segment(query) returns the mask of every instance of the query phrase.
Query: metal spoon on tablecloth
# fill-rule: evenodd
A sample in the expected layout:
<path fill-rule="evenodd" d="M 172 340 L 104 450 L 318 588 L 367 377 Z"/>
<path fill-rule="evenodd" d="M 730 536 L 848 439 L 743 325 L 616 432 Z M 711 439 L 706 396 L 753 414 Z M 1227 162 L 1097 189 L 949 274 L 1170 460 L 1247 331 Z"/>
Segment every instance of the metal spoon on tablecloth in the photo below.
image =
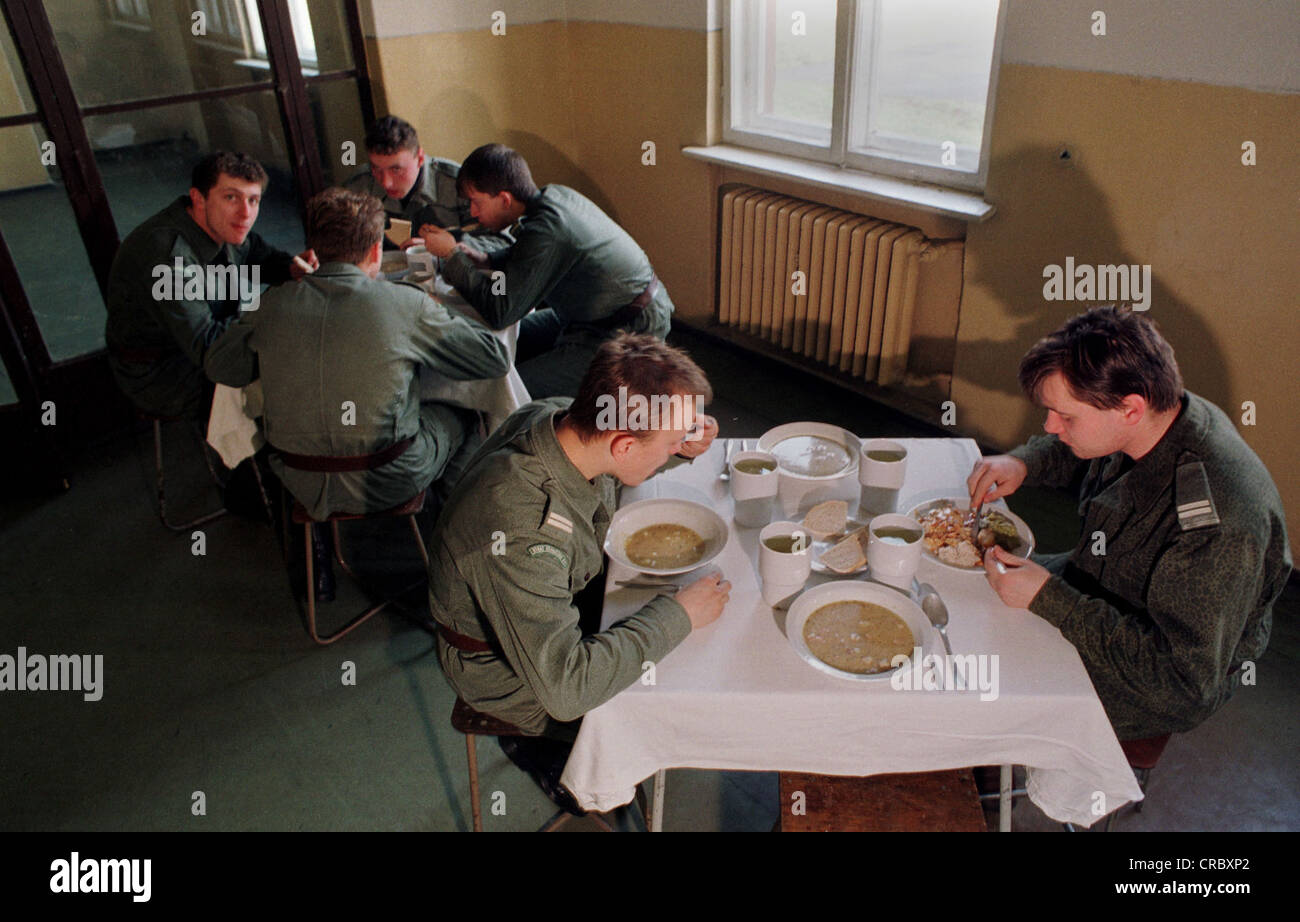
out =
<path fill-rule="evenodd" d="M 957 675 L 955 662 L 947 634 L 946 629 L 949 619 L 948 609 L 942 598 L 934 587 L 928 583 L 922 583 L 919 588 L 921 593 L 920 604 L 923 611 L 940 634 L 949 659 L 953 664 L 953 674 L 959 688 L 965 685 Z"/>

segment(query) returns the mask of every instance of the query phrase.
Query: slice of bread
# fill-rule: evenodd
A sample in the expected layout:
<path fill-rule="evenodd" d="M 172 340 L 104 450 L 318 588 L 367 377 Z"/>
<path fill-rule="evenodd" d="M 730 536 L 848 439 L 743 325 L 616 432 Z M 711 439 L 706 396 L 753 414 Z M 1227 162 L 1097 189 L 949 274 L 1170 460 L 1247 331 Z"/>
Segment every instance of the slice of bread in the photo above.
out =
<path fill-rule="evenodd" d="M 834 536 L 842 534 L 847 524 L 848 503 L 843 500 L 828 500 L 810 508 L 802 523 L 804 528 L 817 540 L 827 540 Z"/>
<path fill-rule="evenodd" d="M 867 529 L 863 527 L 850 533 L 821 556 L 820 561 L 827 569 L 840 574 L 849 574 L 860 570 L 867 565 L 864 546 L 868 537 Z"/>

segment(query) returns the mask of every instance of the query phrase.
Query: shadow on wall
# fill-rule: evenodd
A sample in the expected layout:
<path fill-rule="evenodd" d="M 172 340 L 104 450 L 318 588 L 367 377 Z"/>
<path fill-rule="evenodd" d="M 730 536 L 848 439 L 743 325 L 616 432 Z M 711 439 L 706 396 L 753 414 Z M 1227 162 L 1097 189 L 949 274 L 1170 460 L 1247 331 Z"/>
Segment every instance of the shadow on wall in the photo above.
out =
<path fill-rule="evenodd" d="M 1009 327 L 1004 337 L 960 338 L 955 375 L 991 390 L 1022 396 L 1015 377 L 1021 357 L 1036 341 L 1088 307 L 1119 299 L 1102 292 L 1087 300 L 1048 300 L 1045 296 L 1045 266 L 1060 266 L 1063 273 L 1069 257 L 1076 266 L 1141 266 L 1141 257 L 1124 248 L 1125 228 L 1115 227 L 1106 195 L 1078 161 L 1063 162 L 1057 148 L 1028 144 L 992 160 L 986 194 L 999 210 L 986 225 L 973 225 L 968 238 L 962 311 L 970 323 L 970 311 L 1000 312 Z M 1189 303 L 1178 299 L 1161 279 L 1173 266 L 1151 265 L 1147 313 L 1174 347 L 1187 388 L 1228 410 L 1232 379 L 1213 333 Z M 1041 412 L 1026 403 L 1022 432 L 1041 423 Z M 985 329 L 992 324 L 981 318 L 977 322 Z M 1158 174 L 1148 180 L 1160 183 Z"/>
<path fill-rule="evenodd" d="M 462 161 L 478 146 L 489 143 L 502 143 L 518 151 L 528 162 L 535 181 L 540 186 L 556 183 L 572 187 L 587 197 L 615 221 L 621 223 L 612 202 L 592 178 L 574 160 L 548 141 L 534 133 L 497 127 L 491 112 L 479 96 L 464 90 L 455 90 L 438 97 L 438 111 L 457 113 L 458 124 L 471 127 L 467 133 L 471 140 L 464 150 L 450 150 L 447 144 L 437 141 L 435 133 L 433 143 L 424 142 L 425 150 L 432 155 Z M 437 123 L 438 119 L 430 112 L 428 122 Z"/>

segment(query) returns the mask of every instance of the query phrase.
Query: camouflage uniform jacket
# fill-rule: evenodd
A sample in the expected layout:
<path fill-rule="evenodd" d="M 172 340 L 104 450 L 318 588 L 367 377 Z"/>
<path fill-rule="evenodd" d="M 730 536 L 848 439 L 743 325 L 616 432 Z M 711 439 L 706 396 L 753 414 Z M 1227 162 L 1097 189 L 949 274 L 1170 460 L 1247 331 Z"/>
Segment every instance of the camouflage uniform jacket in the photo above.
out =
<path fill-rule="evenodd" d="M 1065 486 L 1079 467 L 1086 464 L 1079 509 L 1084 521 L 1081 537 L 1062 574 L 1051 577 L 1027 607 L 1057 627 L 1078 650 L 1119 739 L 1136 739 L 1191 729 L 1213 714 L 1242 682 L 1241 664 L 1257 661 L 1268 643 L 1274 604 L 1290 574 L 1291 558 L 1280 496 L 1267 470 L 1220 409 L 1189 392 L 1180 414 L 1155 448 L 1134 463 L 1121 452 L 1084 463 L 1054 436 L 1038 436 L 1011 453 L 1029 465 L 1028 483 Z"/>

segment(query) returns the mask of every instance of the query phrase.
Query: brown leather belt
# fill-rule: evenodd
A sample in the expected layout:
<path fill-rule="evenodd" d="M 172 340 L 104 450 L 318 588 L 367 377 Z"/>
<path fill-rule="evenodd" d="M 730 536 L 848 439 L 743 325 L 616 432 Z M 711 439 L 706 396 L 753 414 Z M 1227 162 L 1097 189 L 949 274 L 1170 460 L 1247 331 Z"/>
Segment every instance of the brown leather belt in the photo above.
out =
<path fill-rule="evenodd" d="M 415 442 L 412 436 L 399 441 L 380 451 L 371 454 L 352 456 L 306 456 L 275 449 L 286 466 L 296 470 L 323 473 L 340 473 L 373 470 L 389 463 L 404 453 Z"/>
<path fill-rule="evenodd" d="M 618 310 L 602 323 L 612 329 L 631 325 L 652 301 L 660 288 L 660 283 L 656 275 L 652 271 L 652 278 L 643 291 L 631 302 Z"/>
<path fill-rule="evenodd" d="M 459 633 L 438 622 L 438 631 L 443 640 L 455 649 L 471 653 L 478 653 L 493 652 L 493 647 L 485 641 L 470 637 Z"/>

